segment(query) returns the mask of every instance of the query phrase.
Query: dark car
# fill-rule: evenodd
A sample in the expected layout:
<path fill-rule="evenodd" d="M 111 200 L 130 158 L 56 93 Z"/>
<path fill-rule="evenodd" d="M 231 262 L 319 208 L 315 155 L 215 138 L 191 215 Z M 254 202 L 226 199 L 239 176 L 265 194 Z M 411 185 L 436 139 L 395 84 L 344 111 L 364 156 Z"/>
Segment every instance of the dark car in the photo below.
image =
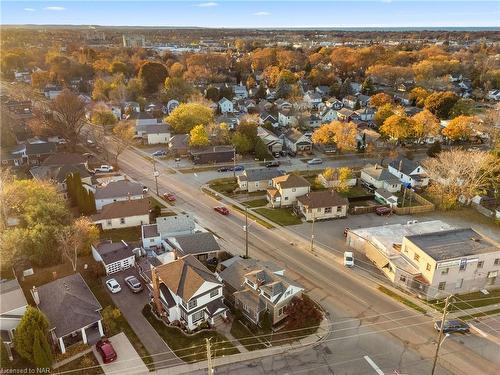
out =
<path fill-rule="evenodd" d="M 454 320 L 446 320 L 444 324 L 443 334 L 444 333 L 451 333 L 456 332 L 465 333 L 469 333 L 470 329 L 469 325 L 461 320 L 456 319 Z M 434 324 L 434 328 L 438 331 L 440 331 L 441 327 L 441 321 L 435 321 Z"/>
<path fill-rule="evenodd" d="M 166 156 L 167 154 L 167 152 L 163 150 L 159 150 L 152 153 L 152 156 L 158 157 L 161 156 Z"/>
<path fill-rule="evenodd" d="M 265 164 L 267 165 L 265 165 L 267 168 L 278 167 L 280 166 L 280 162 L 278 161 L 272 161 Z"/>
<path fill-rule="evenodd" d="M 226 172 L 230 170 L 230 168 L 226 167 L 221 167 L 216 171 L 221 172 Z"/>
<path fill-rule="evenodd" d="M 170 202 L 172 202 L 176 201 L 176 198 L 174 194 L 172 193 L 164 193 L 163 195 L 164 199 Z"/>
<path fill-rule="evenodd" d="M 226 207 L 222 206 L 216 206 L 218 207 L 214 207 L 214 210 L 219 213 L 226 216 L 229 215 L 229 211 Z"/>
<path fill-rule="evenodd" d="M 104 338 L 104 339 L 99 340 L 96 344 L 96 349 L 100 354 L 104 363 L 109 363 L 114 361 L 117 359 L 117 355 L 110 341 L 109 340 Z"/>
<path fill-rule="evenodd" d="M 377 209 L 376 207 L 375 213 L 380 216 L 386 216 L 391 214 L 392 212 L 391 208 L 387 207 L 378 207 Z"/>
<path fill-rule="evenodd" d="M 233 171 L 243 171 L 244 169 L 244 167 L 240 165 L 238 165 L 233 168 L 230 169 Z"/>
<path fill-rule="evenodd" d="M 143 287 L 140 281 L 134 276 L 129 276 L 124 279 L 124 280 L 126 284 L 133 293 L 138 293 L 142 291 L 143 289 Z"/>

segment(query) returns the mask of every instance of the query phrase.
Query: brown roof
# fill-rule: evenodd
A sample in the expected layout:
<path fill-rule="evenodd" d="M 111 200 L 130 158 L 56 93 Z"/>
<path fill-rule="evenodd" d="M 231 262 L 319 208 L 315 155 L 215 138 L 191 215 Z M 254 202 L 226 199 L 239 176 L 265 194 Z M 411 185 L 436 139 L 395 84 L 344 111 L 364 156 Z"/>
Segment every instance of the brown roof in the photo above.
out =
<path fill-rule="evenodd" d="M 268 190 L 267 188 L 267 193 L 272 197 L 277 196 L 281 195 L 280 194 L 278 190 L 273 188 L 269 188 Z"/>
<path fill-rule="evenodd" d="M 289 175 L 279 176 L 272 179 L 275 184 L 279 184 L 282 189 L 298 187 L 308 187 L 312 185 L 304 178 L 304 177 L 293 174 L 287 174 Z"/>
<path fill-rule="evenodd" d="M 51 155 L 44 160 L 42 164 L 46 166 L 59 166 L 68 165 L 83 164 L 87 162 L 87 159 L 82 155 L 75 153 L 61 152 Z"/>
<path fill-rule="evenodd" d="M 311 192 L 302 196 L 297 197 L 297 199 L 300 203 L 308 208 L 317 208 L 328 207 L 341 206 L 348 205 L 348 200 L 332 190 L 327 190 L 323 191 L 317 191 Z"/>
<path fill-rule="evenodd" d="M 149 200 L 150 199 L 145 198 L 141 199 L 136 199 L 123 201 L 119 201 L 108 204 L 103 206 L 101 212 L 97 214 L 92 216 L 93 221 L 103 220 L 107 219 L 129 217 L 131 216 L 144 215 L 148 214 L 150 209 Z"/>
<path fill-rule="evenodd" d="M 182 298 L 186 302 L 190 300 L 203 284 L 205 282 L 211 282 L 221 284 L 214 275 L 214 274 L 192 255 L 187 255 L 177 260 L 154 268 L 161 282 L 162 282 L 173 292 Z"/>

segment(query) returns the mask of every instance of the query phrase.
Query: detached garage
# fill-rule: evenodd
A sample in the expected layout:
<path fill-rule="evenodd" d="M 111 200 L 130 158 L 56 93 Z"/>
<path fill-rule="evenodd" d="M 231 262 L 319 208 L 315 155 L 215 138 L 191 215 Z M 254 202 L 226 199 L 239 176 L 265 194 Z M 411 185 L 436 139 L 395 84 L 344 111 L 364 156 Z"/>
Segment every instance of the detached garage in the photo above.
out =
<path fill-rule="evenodd" d="M 107 276 L 108 275 L 127 269 L 135 265 L 135 255 L 131 246 L 130 246 L 124 241 L 114 243 L 111 241 L 104 242 L 92 247 L 92 253 L 95 260 L 102 263 L 105 268 Z"/>

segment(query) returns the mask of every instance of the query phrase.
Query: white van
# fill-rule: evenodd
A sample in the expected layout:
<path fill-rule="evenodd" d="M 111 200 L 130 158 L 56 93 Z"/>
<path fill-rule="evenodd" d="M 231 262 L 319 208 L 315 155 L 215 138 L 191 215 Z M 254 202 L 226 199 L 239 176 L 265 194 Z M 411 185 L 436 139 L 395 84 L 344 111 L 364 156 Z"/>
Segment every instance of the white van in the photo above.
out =
<path fill-rule="evenodd" d="M 353 253 L 351 252 L 344 252 L 344 266 L 348 267 L 352 267 L 354 266 L 354 262 Z"/>

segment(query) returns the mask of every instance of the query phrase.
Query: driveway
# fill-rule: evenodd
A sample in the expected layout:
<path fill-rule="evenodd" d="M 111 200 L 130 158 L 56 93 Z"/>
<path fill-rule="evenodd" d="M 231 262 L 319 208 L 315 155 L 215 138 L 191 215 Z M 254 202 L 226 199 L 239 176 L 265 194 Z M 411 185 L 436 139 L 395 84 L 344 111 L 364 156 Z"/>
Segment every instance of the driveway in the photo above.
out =
<path fill-rule="evenodd" d="M 124 278 L 128 276 L 133 275 L 143 282 L 135 268 L 130 269 L 109 275 L 105 279 L 115 278 L 120 284 L 122 288 L 121 292 L 111 295 L 115 304 L 120 310 L 144 345 L 153 359 L 156 368 L 167 367 L 183 364 L 183 362 L 177 358 L 156 331 L 142 315 L 142 309 L 149 301 L 149 294 L 146 287 L 142 292 L 136 294 L 132 293 L 125 283 Z"/>
<path fill-rule="evenodd" d="M 101 355 L 99 354 L 94 345 L 93 351 L 105 374 L 145 374 L 149 372 L 147 367 L 139 356 L 125 334 L 122 332 L 110 338 L 109 339 L 117 354 L 117 361 L 107 364 L 103 363 Z"/>

